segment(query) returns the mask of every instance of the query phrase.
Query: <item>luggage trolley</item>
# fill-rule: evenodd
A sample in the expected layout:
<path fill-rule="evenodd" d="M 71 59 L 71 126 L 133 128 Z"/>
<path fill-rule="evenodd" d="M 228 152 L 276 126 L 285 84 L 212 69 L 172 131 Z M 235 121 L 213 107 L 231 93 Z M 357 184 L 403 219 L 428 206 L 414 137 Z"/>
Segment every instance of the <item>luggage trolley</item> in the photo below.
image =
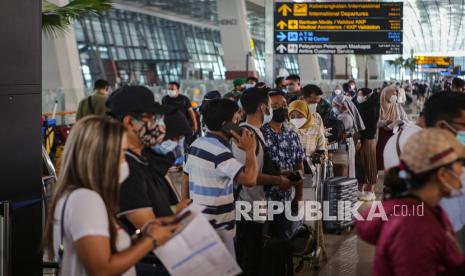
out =
<path fill-rule="evenodd" d="M 315 221 L 309 237 L 307 240 L 303 249 L 294 254 L 295 257 L 300 259 L 296 268 L 296 273 L 302 270 L 305 262 L 309 262 L 313 269 L 318 270 L 320 266 L 327 258 L 323 228 L 323 217 L 320 219 Z M 333 176 L 332 169 L 332 162 L 322 157 L 311 158 L 307 156 L 307 162 L 310 166 L 311 170 L 311 176 L 307 177 L 312 181 L 304 181 L 304 187 L 313 189 L 315 196 L 315 201 L 320 202 L 321 206 L 323 206 L 323 184 L 325 179 Z"/>

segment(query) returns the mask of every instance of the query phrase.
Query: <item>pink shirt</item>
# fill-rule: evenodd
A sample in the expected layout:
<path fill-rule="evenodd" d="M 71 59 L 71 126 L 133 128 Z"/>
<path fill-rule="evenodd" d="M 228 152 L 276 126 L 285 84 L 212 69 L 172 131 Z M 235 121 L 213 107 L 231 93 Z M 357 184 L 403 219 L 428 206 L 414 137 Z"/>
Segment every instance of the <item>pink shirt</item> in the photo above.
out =
<path fill-rule="evenodd" d="M 381 218 L 376 218 L 372 221 L 356 221 L 356 229 L 360 238 L 376 246 L 376 250 L 373 271 L 373 275 L 437 275 L 443 273 L 456 273 L 464 267 L 465 259 L 459 248 L 452 226 L 447 216 L 441 207 L 433 208 L 424 205 L 422 214 L 417 207 L 423 203 L 419 200 L 414 198 L 399 198 L 384 201 L 383 204 L 388 220 L 383 222 Z M 402 216 L 399 205 L 405 205 L 407 216 Z M 366 219 L 369 210 L 361 214 Z"/>

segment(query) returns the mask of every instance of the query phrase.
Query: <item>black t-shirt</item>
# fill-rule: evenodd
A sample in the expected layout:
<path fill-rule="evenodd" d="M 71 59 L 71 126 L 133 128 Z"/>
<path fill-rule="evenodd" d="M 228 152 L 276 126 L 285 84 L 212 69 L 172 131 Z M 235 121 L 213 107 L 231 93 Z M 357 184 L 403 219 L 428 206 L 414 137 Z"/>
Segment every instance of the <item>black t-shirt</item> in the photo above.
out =
<path fill-rule="evenodd" d="M 191 102 L 188 97 L 187 97 L 183 95 L 178 95 L 178 96 L 174 98 L 169 96 L 164 96 L 162 99 L 162 104 L 176 107 L 180 112 L 186 116 L 187 120 L 191 123 L 191 119 L 188 113 L 188 109 L 192 107 Z"/>
<path fill-rule="evenodd" d="M 130 175 L 121 185 L 120 190 L 119 215 L 121 221 L 126 227 L 131 235 L 137 229 L 125 218 L 124 214 L 129 213 L 138 209 L 152 208 L 156 217 L 160 217 L 174 215 L 170 207 L 177 203 L 177 198 L 166 179 L 156 171 L 149 168 L 155 164 L 149 164 L 150 161 L 146 157 L 138 155 L 132 152 L 126 152 L 126 158 L 130 171 Z"/>

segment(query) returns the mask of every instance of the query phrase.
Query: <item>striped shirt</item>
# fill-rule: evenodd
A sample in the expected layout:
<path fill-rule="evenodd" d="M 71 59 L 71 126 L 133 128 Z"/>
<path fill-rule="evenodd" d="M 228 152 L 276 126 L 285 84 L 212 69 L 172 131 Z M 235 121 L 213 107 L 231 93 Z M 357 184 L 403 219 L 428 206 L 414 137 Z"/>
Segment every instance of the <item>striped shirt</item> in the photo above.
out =
<path fill-rule="evenodd" d="M 211 133 L 207 133 L 205 137 L 201 137 L 194 141 L 190 148 L 187 161 L 183 171 L 189 176 L 189 184 L 190 196 L 194 203 L 207 207 L 204 212 L 214 228 L 220 232 L 227 231 L 235 234 L 235 207 L 233 191 L 234 181 L 237 175 L 242 171 L 243 167 L 242 163 L 235 159 L 232 153 L 230 143 L 221 137 Z"/>

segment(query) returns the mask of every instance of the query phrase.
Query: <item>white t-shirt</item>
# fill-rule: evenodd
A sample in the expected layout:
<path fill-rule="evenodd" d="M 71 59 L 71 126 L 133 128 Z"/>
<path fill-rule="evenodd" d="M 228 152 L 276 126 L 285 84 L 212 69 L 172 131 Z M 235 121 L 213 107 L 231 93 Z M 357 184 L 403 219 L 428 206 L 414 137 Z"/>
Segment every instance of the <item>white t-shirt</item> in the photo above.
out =
<path fill-rule="evenodd" d="M 264 186 L 260 185 L 257 185 L 253 187 L 247 187 L 243 185 L 238 197 L 238 200 L 246 201 L 253 204 L 254 201 L 266 201 L 265 193 L 264 190 Z M 246 157 L 246 153 L 242 150 L 234 143 L 232 143 L 232 152 L 235 158 L 240 162 L 245 165 Z M 257 145 L 259 149 L 258 153 L 256 157 L 258 165 L 259 172 L 261 172 L 263 167 L 264 160 L 264 151 L 260 143 L 257 140 Z M 264 142 L 265 140 L 262 133 L 260 129 L 254 126 L 247 123 L 243 123 L 239 125 L 242 127 L 247 126 L 251 128 L 256 132 L 260 139 Z M 250 213 L 253 214 L 253 207 Z M 260 222 L 265 222 L 263 221 L 257 221 Z"/>
<path fill-rule="evenodd" d="M 400 162 L 396 147 L 397 143 L 397 138 L 400 132 L 398 132 L 392 136 L 385 145 L 383 157 L 384 157 L 384 166 L 385 170 L 395 167 L 400 165 Z M 403 127 L 399 142 L 400 149 L 402 152 L 403 147 L 411 136 L 416 133 L 422 130 L 422 128 L 416 125 L 408 124 Z"/>
<path fill-rule="evenodd" d="M 83 276 L 88 274 L 80 261 L 76 249 L 75 242 L 84 237 L 89 236 L 99 236 L 110 237 L 108 217 L 105 205 L 99 194 L 89 189 L 81 188 L 73 191 L 70 195 L 65 208 L 64 221 L 64 252 L 60 271 L 61 275 L 72 276 Z M 55 252 L 55 256 L 58 256 L 58 249 L 61 242 L 61 222 L 62 210 L 66 195 L 64 195 L 57 203 L 54 214 L 54 221 L 53 236 Z M 124 230 L 120 228 L 118 234 L 116 245 L 118 251 L 126 249 L 130 247 L 131 243 L 130 237 Z M 123 276 L 136 276 L 135 268 L 131 267 Z"/>

